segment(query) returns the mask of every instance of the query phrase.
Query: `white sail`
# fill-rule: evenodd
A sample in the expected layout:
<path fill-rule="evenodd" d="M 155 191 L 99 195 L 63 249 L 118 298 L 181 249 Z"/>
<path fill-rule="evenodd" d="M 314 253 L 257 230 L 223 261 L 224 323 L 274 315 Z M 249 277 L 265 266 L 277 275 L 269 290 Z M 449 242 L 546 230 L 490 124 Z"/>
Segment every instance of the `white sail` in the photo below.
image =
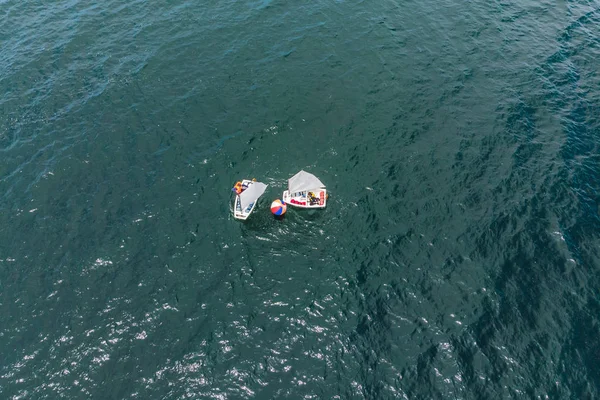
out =
<path fill-rule="evenodd" d="M 240 197 L 241 209 L 244 210 L 252 203 L 256 201 L 265 191 L 268 185 L 261 182 L 253 182 L 247 189 L 242 192 L 239 196 Z"/>
<path fill-rule="evenodd" d="M 290 192 L 296 192 L 320 188 L 324 188 L 325 186 L 317 177 L 309 173 L 302 170 L 298 173 L 288 180 L 288 188 Z"/>

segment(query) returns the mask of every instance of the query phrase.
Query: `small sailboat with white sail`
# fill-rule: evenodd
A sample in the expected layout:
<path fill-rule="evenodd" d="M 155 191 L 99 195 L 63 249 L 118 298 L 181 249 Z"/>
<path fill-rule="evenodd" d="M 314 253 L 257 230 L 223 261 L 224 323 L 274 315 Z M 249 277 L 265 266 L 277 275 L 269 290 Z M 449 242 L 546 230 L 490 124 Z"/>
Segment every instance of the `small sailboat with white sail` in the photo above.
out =
<path fill-rule="evenodd" d="M 288 180 L 288 190 L 283 192 L 283 201 L 288 205 L 301 208 L 325 208 L 328 196 L 325 185 L 314 175 L 302 170 Z"/>
<path fill-rule="evenodd" d="M 236 183 L 232 190 L 236 195 L 233 204 L 233 214 L 235 219 L 245 220 L 250 216 L 256 205 L 258 200 L 269 186 L 264 183 L 254 180 L 245 179 Z"/>

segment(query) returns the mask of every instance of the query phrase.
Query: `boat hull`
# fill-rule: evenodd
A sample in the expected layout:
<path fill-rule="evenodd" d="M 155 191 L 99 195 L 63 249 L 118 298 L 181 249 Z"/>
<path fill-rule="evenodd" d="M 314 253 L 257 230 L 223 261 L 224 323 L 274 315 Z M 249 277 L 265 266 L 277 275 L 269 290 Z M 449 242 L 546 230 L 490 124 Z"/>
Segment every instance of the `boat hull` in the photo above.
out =
<path fill-rule="evenodd" d="M 310 190 L 292 193 L 288 190 L 284 191 L 282 197 L 283 201 L 288 205 L 299 208 L 325 208 L 327 201 L 327 191 L 323 187 L 318 189 Z"/>
<path fill-rule="evenodd" d="M 253 211 L 255 207 L 258 200 L 254 201 L 255 202 L 249 204 L 243 211 L 241 207 L 241 202 L 239 194 L 235 196 L 233 206 L 233 215 L 235 219 L 242 220 L 246 220 L 250 215 Z M 248 187 L 254 183 L 250 180 L 242 180 L 242 185 Z"/>

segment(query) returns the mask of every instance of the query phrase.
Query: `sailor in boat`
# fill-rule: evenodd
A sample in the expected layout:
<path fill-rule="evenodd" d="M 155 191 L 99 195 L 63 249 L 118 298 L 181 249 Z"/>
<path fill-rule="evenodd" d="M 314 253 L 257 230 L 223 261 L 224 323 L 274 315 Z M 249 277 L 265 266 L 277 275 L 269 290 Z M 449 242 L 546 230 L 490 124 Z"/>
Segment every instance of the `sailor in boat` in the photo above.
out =
<path fill-rule="evenodd" d="M 236 192 L 238 195 L 242 192 L 244 188 L 243 189 L 242 183 L 241 181 L 237 181 L 232 190 Z"/>
<path fill-rule="evenodd" d="M 315 196 L 316 195 L 312 192 L 308 192 L 308 197 L 309 203 L 310 205 L 319 204 L 319 198 Z"/>

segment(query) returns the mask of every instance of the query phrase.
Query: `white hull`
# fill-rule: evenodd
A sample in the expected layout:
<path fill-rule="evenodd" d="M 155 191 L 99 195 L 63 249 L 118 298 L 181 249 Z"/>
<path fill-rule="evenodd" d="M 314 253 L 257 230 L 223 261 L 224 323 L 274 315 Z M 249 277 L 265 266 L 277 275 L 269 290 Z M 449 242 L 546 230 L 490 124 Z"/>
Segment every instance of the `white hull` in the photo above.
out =
<path fill-rule="evenodd" d="M 326 189 L 322 188 L 317 189 L 292 193 L 288 190 L 284 191 L 282 198 L 284 202 L 288 205 L 295 207 L 302 208 L 325 208 L 327 200 L 327 194 Z"/>
<path fill-rule="evenodd" d="M 235 196 L 233 207 L 233 212 L 234 218 L 241 220 L 246 220 L 250 215 L 254 209 L 258 200 L 255 201 L 250 204 L 244 209 L 242 210 L 241 206 L 241 202 L 239 194 Z M 242 183 L 244 185 L 248 185 L 249 188 L 254 182 L 250 180 L 243 180 Z"/>

